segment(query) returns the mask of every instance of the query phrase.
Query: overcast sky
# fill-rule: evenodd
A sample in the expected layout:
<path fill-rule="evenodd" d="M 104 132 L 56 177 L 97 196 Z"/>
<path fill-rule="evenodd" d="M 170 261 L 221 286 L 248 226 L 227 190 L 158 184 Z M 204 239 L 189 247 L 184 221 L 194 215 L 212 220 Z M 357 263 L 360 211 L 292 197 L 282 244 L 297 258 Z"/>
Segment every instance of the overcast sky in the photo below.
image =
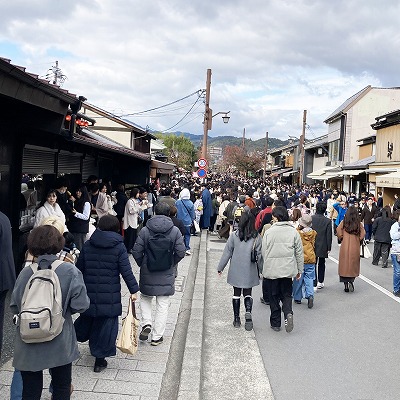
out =
<path fill-rule="evenodd" d="M 211 136 L 226 135 L 241 136 L 245 128 L 247 138 L 260 139 L 268 130 L 270 135 L 284 140 L 301 134 L 303 110 L 307 110 L 307 139 L 328 133 L 323 120 L 349 97 L 368 85 L 379 87 L 400 86 L 400 2 L 396 0 L 303 0 L 163 0 L 81 0 L 77 2 L 62 0 L 1 1 L 0 8 L 0 56 L 11 59 L 12 63 L 25 66 L 29 72 L 44 76 L 56 60 L 67 79 L 62 87 L 73 93 L 85 96 L 90 103 L 119 115 L 135 114 L 173 102 L 205 88 L 207 68 L 212 70 L 210 106 L 214 113 L 230 111 L 230 123 L 224 125 L 219 115 L 214 118 Z M 195 94 L 166 108 L 129 116 L 134 123 L 156 130 L 178 130 L 202 135 L 204 102 Z"/>

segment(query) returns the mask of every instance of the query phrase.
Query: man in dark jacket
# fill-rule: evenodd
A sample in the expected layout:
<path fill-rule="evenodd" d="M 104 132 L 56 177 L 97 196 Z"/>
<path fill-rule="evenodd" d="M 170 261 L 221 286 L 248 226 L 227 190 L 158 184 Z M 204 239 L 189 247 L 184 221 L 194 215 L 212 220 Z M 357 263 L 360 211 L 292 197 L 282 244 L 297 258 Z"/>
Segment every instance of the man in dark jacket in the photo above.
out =
<path fill-rule="evenodd" d="M 368 244 L 371 239 L 372 233 L 372 225 L 376 214 L 378 210 L 378 209 L 373 201 L 373 198 L 369 197 L 366 204 L 364 206 L 361 213 L 361 218 L 364 224 L 365 232 L 366 232 L 365 237 L 365 239 Z"/>
<path fill-rule="evenodd" d="M 317 233 L 315 244 L 315 252 L 317 259 L 315 269 L 315 273 L 314 288 L 321 289 L 324 287 L 325 268 L 325 259 L 328 258 L 328 254 L 331 250 L 332 238 L 332 223 L 330 219 L 325 217 L 324 214 L 327 208 L 327 203 L 323 202 L 318 202 L 316 205 L 316 214 L 312 216 L 312 227 Z"/>
<path fill-rule="evenodd" d="M 0 284 L 0 357 L 1 355 L 1 351 L 3 335 L 5 301 L 8 290 L 12 289 L 14 286 L 16 278 L 15 268 L 12 249 L 12 235 L 10 222 L 7 216 L 0 211 Z"/>
<path fill-rule="evenodd" d="M 372 232 L 374 236 L 374 247 L 372 265 L 378 265 L 380 257 L 382 256 L 382 268 L 387 268 L 388 264 L 388 259 L 391 242 L 390 231 L 393 221 L 389 216 L 387 210 L 383 209 L 381 212 L 381 216 L 375 219 L 372 225 Z"/>
<path fill-rule="evenodd" d="M 186 249 L 182 235 L 178 228 L 174 226 L 170 216 L 170 206 L 164 202 L 159 202 L 155 207 L 155 216 L 148 220 L 146 227 L 142 228 L 137 239 L 132 252 L 134 258 L 140 268 L 140 279 L 139 283 L 141 295 L 140 297 L 142 328 L 139 339 L 146 342 L 151 332 L 152 334 L 151 345 L 156 346 L 162 343 L 168 314 L 169 301 L 169 297 L 173 295 L 175 291 L 175 266 L 179 261 L 185 257 Z M 165 240 L 169 239 L 171 243 L 172 255 L 169 265 L 167 269 L 158 269 L 150 264 L 150 242 L 155 235 L 158 235 L 160 246 Z M 152 327 L 152 300 L 155 295 L 156 299 L 156 311 L 154 319 L 154 324 Z M 168 257 L 168 253 L 166 251 L 163 258 L 160 263 Z"/>

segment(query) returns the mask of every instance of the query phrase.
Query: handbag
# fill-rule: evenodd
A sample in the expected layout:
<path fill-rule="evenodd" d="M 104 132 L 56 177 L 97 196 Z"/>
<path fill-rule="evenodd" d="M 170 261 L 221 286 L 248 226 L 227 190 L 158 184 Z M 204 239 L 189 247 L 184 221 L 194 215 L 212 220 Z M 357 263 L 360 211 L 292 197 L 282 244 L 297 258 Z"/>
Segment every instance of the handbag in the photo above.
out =
<path fill-rule="evenodd" d="M 123 319 L 121 332 L 117 340 L 117 344 L 116 345 L 118 349 L 127 354 L 134 355 L 138 348 L 138 339 L 139 327 L 140 323 L 136 316 L 135 303 L 132 299 L 129 299 L 128 309 L 126 317 Z"/>
<path fill-rule="evenodd" d="M 255 238 L 253 244 L 251 254 L 251 262 L 253 263 L 257 263 L 258 261 L 258 256 L 257 251 L 255 247 L 257 239 L 258 238 Z"/>
<path fill-rule="evenodd" d="M 193 235 L 200 232 L 200 227 L 196 220 L 192 220 L 191 226 L 190 229 L 190 233 Z M 183 206 L 184 206 L 187 211 L 189 216 L 190 216 L 190 213 L 184 202 L 182 201 Z"/>
<path fill-rule="evenodd" d="M 137 224 L 139 225 L 143 223 L 143 219 L 139 214 L 137 217 Z"/>
<path fill-rule="evenodd" d="M 367 259 L 371 258 L 372 256 L 372 255 L 366 244 L 365 240 L 362 240 L 360 248 L 360 257 Z"/>

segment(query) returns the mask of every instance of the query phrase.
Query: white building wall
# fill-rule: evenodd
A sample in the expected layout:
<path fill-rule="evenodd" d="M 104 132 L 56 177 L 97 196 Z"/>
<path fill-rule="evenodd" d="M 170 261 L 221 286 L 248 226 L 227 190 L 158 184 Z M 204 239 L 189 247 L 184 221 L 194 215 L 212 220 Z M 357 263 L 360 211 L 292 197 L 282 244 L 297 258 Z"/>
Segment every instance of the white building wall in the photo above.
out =
<path fill-rule="evenodd" d="M 358 155 L 357 140 L 364 138 L 375 133 L 375 132 L 370 125 L 374 123 L 376 117 L 400 108 L 400 89 L 392 88 L 387 89 L 377 88 L 373 88 L 363 97 L 356 103 L 348 113 L 348 120 L 351 113 L 351 125 L 346 133 L 345 156 L 345 164 L 353 162 L 358 160 Z"/>

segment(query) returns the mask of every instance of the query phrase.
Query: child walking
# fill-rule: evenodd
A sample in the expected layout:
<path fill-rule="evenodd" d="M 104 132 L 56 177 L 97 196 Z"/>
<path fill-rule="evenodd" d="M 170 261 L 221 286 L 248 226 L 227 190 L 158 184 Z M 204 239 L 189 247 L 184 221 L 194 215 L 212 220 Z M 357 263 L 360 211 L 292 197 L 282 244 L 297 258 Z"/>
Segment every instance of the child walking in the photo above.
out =
<path fill-rule="evenodd" d="M 315 278 L 315 265 L 316 261 L 315 248 L 315 241 L 317 232 L 311 228 L 312 224 L 312 219 L 311 215 L 303 215 L 299 220 L 299 225 L 297 229 L 300 235 L 303 244 L 304 262 L 304 271 L 299 280 L 293 280 L 293 295 L 295 303 L 300 304 L 303 296 L 303 289 L 304 291 L 304 297 L 308 299 L 308 308 L 312 308 L 314 304 L 314 291 L 313 282 Z"/>

